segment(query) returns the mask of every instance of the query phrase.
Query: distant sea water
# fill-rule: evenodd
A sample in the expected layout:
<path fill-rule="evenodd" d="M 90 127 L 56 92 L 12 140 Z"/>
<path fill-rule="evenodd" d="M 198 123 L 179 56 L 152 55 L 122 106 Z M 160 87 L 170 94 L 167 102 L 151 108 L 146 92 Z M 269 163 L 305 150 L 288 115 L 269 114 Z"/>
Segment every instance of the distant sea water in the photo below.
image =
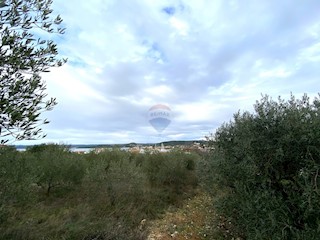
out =
<path fill-rule="evenodd" d="M 95 148 L 87 148 L 83 147 L 85 148 L 77 147 L 72 147 L 69 149 L 73 152 L 79 152 L 88 153 L 95 150 Z"/>
<path fill-rule="evenodd" d="M 95 148 L 90 148 L 86 147 L 80 148 L 82 147 L 72 147 L 69 149 L 73 152 L 78 152 L 89 153 L 90 151 L 94 151 Z M 18 150 L 19 151 L 26 151 L 27 146 L 20 146 L 15 148 Z"/>

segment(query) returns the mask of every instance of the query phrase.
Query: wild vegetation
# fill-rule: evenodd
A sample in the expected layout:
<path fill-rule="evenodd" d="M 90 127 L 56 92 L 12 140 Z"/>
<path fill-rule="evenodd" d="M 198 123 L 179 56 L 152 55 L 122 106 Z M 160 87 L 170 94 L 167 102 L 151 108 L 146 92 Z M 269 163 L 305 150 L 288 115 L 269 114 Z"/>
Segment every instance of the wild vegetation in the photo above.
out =
<path fill-rule="evenodd" d="M 192 195 L 198 183 L 194 164 L 199 156 L 195 154 L 186 154 L 182 152 L 134 154 L 118 150 L 106 151 L 97 154 L 93 152 L 85 155 L 70 152 L 66 146 L 56 145 L 40 145 L 28 149 L 24 152 L 17 152 L 13 147 L 0 147 L 0 183 L 1 187 L 0 196 L 0 239 L 141 239 L 145 239 L 147 235 L 147 229 L 140 224 L 142 220 L 147 221 L 156 218 L 170 206 L 179 206 L 182 200 Z"/>
<path fill-rule="evenodd" d="M 235 114 L 233 120 L 221 126 L 214 135 L 210 137 L 210 144 L 214 149 L 208 157 L 202 161 L 204 181 L 207 187 L 216 198 L 215 208 L 222 221 L 229 224 L 223 224 L 222 235 L 229 239 L 239 237 L 243 239 L 319 239 L 320 233 L 320 194 L 319 187 L 320 179 L 319 175 L 320 159 L 320 99 L 316 97 L 312 103 L 306 95 L 297 100 L 293 95 L 287 102 L 279 98 L 277 102 L 266 96 L 255 104 L 255 113 L 244 112 Z"/>

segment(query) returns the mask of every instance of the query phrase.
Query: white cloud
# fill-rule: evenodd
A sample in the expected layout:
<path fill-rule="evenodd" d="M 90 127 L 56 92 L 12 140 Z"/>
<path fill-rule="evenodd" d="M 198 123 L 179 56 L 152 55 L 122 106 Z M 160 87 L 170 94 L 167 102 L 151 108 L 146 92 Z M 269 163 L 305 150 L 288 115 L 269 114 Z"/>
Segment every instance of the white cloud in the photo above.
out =
<path fill-rule="evenodd" d="M 275 78 L 286 78 L 290 76 L 291 74 L 292 73 L 282 68 L 276 68 L 276 69 L 261 71 L 259 75 L 259 77 L 266 78 L 274 77 Z"/>
<path fill-rule="evenodd" d="M 55 12 L 62 15 L 67 30 L 65 35 L 57 40 L 61 55 L 68 57 L 69 61 L 64 67 L 52 70 L 50 74 L 45 75 L 48 85 L 49 96 L 57 97 L 59 104 L 53 111 L 45 114 L 52 122 L 44 128 L 50 141 L 76 143 L 146 142 L 159 140 L 145 117 L 147 111 L 154 104 L 163 103 L 171 107 L 174 115 L 171 125 L 164 131 L 161 140 L 172 139 L 190 139 L 201 138 L 232 117 L 233 113 L 239 109 L 251 111 L 254 103 L 264 93 L 275 97 L 279 95 L 286 96 L 291 92 L 299 96 L 305 92 L 313 96 L 319 91 L 318 84 L 320 53 L 320 17 L 318 13 L 319 3 L 315 0 L 293 4 L 289 0 L 279 1 L 272 0 L 263 2 L 251 0 L 246 3 L 234 0 L 227 1 L 191 0 L 156 0 L 152 1 L 98 0 L 86 1 L 82 0 L 75 3 L 71 1 L 54 1 Z"/>
<path fill-rule="evenodd" d="M 169 21 L 171 25 L 174 29 L 176 29 L 178 34 L 183 36 L 187 36 L 189 31 L 189 26 L 186 22 L 179 19 L 175 17 L 171 17 Z"/>

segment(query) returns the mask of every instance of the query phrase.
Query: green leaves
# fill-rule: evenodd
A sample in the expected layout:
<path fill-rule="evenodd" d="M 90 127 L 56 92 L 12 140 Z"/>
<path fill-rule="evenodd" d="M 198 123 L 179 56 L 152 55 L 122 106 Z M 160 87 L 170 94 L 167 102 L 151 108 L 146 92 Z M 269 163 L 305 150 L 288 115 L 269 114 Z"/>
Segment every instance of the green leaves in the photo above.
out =
<path fill-rule="evenodd" d="M 82 162 L 77 159 L 72 158 L 68 148 L 66 146 L 50 144 L 48 145 L 40 145 L 31 147 L 27 151 L 35 154 L 37 163 L 36 162 L 37 169 L 36 167 L 37 175 L 36 179 L 37 184 L 41 186 L 46 189 L 46 195 L 49 196 L 52 190 L 57 187 L 65 186 L 71 184 L 80 184 L 84 176 L 85 172 L 84 165 L 83 167 Z"/>
<path fill-rule="evenodd" d="M 43 38 L 37 38 L 33 29 L 41 29 L 49 34 L 54 33 L 63 34 L 64 29 L 59 26 L 62 22 L 62 18 L 59 15 L 52 19 L 51 0 L 10 0 L 6 1 L 0 0 L 0 7 L 0 98 L 0 125 L 1 131 L 0 138 L 11 136 L 19 140 L 27 138 L 44 137 L 39 126 L 41 123 L 39 117 L 41 112 L 51 110 L 56 103 L 55 99 L 47 100 L 45 92 L 46 88 L 45 82 L 41 80 L 40 73 L 49 72 L 51 67 L 58 67 L 64 64 L 67 60 L 57 58 L 58 52 L 56 44 L 51 40 Z M 42 123 L 49 123 L 45 119 Z"/>
<path fill-rule="evenodd" d="M 320 180 L 319 176 L 320 162 L 320 121 L 319 114 L 320 110 L 319 97 L 312 102 L 305 94 L 301 99 L 297 99 L 293 96 L 286 102 L 279 97 L 278 102 L 265 95 L 255 105 L 255 113 L 236 113 L 233 120 L 229 123 L 223 125 L 217 130 L 212 143 L 215 147 L 212 159 L 216 168 L 212 170 L 219 180 L 217 184 L 233 190 L 221 200 L 219 210 L 224 214 L 231 217 L 238 226 L 238 230 L 244 234 L 247 239 L 319 239 L 318 224 L 320 220 L 320 195 L 319 188 Z"/>

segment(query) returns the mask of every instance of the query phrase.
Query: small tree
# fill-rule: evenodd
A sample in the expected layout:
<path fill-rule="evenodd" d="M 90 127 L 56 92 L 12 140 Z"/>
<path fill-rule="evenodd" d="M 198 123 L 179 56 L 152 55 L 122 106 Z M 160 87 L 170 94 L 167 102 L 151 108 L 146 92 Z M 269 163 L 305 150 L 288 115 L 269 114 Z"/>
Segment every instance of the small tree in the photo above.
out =
<path fill-rule="evenodd" d="M 81 183 L 85 173 L 85 169 L 82 161 L 81 161 L 71 153 L 68 147 L 63 145 L 51 144 L 43 144 L 28 148 L 26 152 L 31 154 L 36 159 L 33 163 L 33 169 L 35 176 L 35 180 L 39 186 L 45 189 L 46 195 L 49 196 L 52 190 L 56 188 L 62 188 L 68 186 L 74 186 Z"/>
<path fill-rule="evenodd" d="M 244 235 L 246 239 L 319 239 L 320 213 L 320 175 L 320 95 L 312 101 L 305 95 L 300 99 L 296 99 L 293 95 L 287 102 L 280 98 L 276 102 L 266 95 L 255 104 L 255 113 L 244 112 L 235 114 L 233 120 L 223 125 L 217 130 L 211 143 L 215 146 L 211 159 L 211 173 L 214 179 L 219 180 L 218 184 L 229 190 L 219 201 L 216 210 L 228 216 L 235 225 L 238 232 Z"/>
<path fill-rule="evenodd" d="M 0 130 L 1 144 L 8 142 L 10 136 L 17 140 L 28 139 L 33 139 L 46 136 L 41 131 L 40 125 L 48 123 L 46 119 L 43 120 L 39 119 L 41 112 L 51 110 L 56 103 L 54 97 L 46 101 L 47 94 L 45 93 L 46 85 L 41 77 L 41 73 L 48 72 L 50 67 L 61 66 L 67 59 L 57 59 L 57 46 L 50 38 L 44 39 L 36 36 L 36 31 L 40 29 L 45 33 L 49 34 L 53 33 L 64 34 L 64 29 L 60 27 L 62 20 L 60 16 L 53 18 L 51 16 L 53 10 L 50 8 L 53 0 L 0 0 L 0 103 Z"/>

